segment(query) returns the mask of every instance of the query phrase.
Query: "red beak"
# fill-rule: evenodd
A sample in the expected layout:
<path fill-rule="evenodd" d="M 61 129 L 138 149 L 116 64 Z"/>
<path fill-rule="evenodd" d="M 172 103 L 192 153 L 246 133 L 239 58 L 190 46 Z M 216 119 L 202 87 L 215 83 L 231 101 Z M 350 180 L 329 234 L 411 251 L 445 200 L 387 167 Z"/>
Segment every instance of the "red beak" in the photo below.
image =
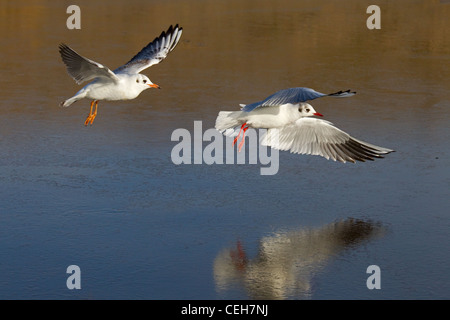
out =
<path fill-rule="evenodd" d="M 323 116 L 323 115 L 319 113 L 315 112 L 317 113 L 313 113 L 313 115 L 320 116 L 324 117 Z"/>

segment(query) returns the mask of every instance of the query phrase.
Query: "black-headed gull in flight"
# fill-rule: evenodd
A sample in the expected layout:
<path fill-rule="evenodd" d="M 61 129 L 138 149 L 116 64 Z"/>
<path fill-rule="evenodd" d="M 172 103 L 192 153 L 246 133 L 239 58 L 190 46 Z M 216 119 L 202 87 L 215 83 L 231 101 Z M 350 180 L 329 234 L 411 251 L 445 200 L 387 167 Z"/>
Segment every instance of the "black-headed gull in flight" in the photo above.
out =
<path fill-rule="evenodd" d="M 328 94 L 324 94 L 309 88 L 298 87 L 279 91 L 261 101 L 246 105 L 241 105 L 241 111 L 220 111 L 214 127 L 221 132 L 240 126 L 239 133 L 232 143 L 235 144 L 243 131 L 243 136 L 239 146 L 239 152 L 245 142 L 245 131 L 249 128 L 264 128 L 268 130 L 261 140 L 262 145 L 281 150 L 289 150 L 293 153 L 317 155 L 336 161 L 345 162 L 349 161 L 353 163 L 357 161 L 373 160 L 393 151 L 389 149 L 373 145 L 356 139 L 334 126 L 331 122 L 310 116 L 323 116 L 305 101 L 323 97 L 349 97 L 356 93 L 349 90 Z"/>
<path fill-rule="evenodd" d="M 85 98 L 92 99 L 89 115 L 85 121 L 85 125 L 92 124 L 97 114 L 98 100 L 128 100 L 136 98 L 143 91 L 150 88 L 160 88 L 157 84 L 152 83 L 148 77 L 138 73 L 143 70 L 162 61 L 176 46 L 182 34 L 182 28 L 177 25 L 175 27 L 170 26 L 168 30 L 163 32 L 145 47 L 128 62 L 122 66 L 113 71 L 99 63 L 83 57 L 65 44 L 59 45 L 59 50 L 63 61 L 67 67 L 68 74 L 79 84 L 84 82 L 93 80 L 79 91 L 72 97 L 62 102 L 61 105 L 67 107 L 79 100 Z M 92 110 L 95 103 L 95 111 Z"/>

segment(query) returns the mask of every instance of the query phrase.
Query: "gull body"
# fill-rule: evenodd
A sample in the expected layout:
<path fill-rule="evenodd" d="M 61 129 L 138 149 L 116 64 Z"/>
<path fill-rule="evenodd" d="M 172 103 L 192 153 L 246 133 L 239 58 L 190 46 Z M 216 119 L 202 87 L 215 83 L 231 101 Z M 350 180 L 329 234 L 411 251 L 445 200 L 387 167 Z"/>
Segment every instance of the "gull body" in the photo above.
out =
<path fill-rule="evenodd" d="M 168 30 L 163 32 L 145 47 L 128 62 L 122 66 L 112 71 L 101 64 L 80 55 L 65 44 L 61 44 L 59 48 L 62 59 L 66 66 L 69 74 L 79 85 L 86 81 L 91 81 L 72 97 L 62 102 L 61 106 L 67 107 L 79 100 L 86 98 L 92 100 L 90 112 L 84 124 L 92 124 L 97 114 L 98 100 L 128 100 L 135 99 L 143 91 L 150 88 L 160 88 L 159 85 L 155 84 L 145 75 L 138 73 L 141 71 L 162 61 L 167 55 L 171 51 L 175 48 L 182 34 L 182 28 L 177 25 L 175 27 L 170 26 Z M 93 107 L 95 103 L 95 110 L 93 113 Z"/>
<path fill-rule="evenodd" d="M 153 84 L 147 76 L 139 74 L 117 74 L 118 80 L 114 83 L 107 81 L 95 80 L 85 86 L 72 97 L 66 100 L 62 104 L 62 106 L 66 107 L 79 100 L 85 98 L 95 100 L 105 100 L 109 101 L 126 100 L 131 100 L 136 98 L 143 91 L 150 88 L 158 88 L 157 85 Z"/>
<path fill-rule="evenodd" d="M 235 128 L 240 126 L 239 132 L 233 143 L 235 144 L 243 131 L 242 141 L 239 145 L 239 152 L 245 140 L 245 133 L 248 128 L 263 128 L 268 129 L 261 141 L 262 145 L 281 150 L 288 150 L 293 153 L 317 155 L 340 162 L 351 162 L 373 160 L 393 151 L 393 150 L 377 146 L 354 138 L 347 133 L 334 126 L 331 122 L 313 117 L 314 116 L 323 116 L 315 110 L 307 101 L 326 96 L 333 97 L 352 97 L 356 92 L 342 91 L 330 94 L 323 94 L 312 89 L 299 87 L 279 91 L 261 101 L 246 105 L 242 103 L 240 111 L 220 111 L 216 120 L 215 128 L 226 134 L 233 134 Z"/>
<path fill-rule="evenodd" d="M 249 127 L 256 128 L 278 128 L 294 122 L 302 117 L 307 116 L 306 107 L 309 106 L 311 110 L 315 110 L 309 104 L 305 103 L 298 105 L 288 103 L 280 106 L 269 106 L 265 108 L 258 108 L 250 112 L 238 111 L 228 115 L 237 120 L 240 125 L 246 123 Z M 300 106 L 302 109 L 301 113 L 299 110 Z"/>

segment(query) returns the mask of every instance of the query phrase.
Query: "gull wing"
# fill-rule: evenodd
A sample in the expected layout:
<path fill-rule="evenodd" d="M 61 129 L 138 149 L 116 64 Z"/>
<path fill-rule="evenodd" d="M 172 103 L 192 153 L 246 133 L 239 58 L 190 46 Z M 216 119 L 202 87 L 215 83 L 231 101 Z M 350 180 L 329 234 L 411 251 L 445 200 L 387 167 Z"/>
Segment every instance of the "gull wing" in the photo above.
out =
<path fill-rule="evenodd" d="M 118 82 L 118 77 L 108 68 L 99 63 L 84 57 L 80 55 L 75 51 L 65 44 L 61 44 L 59 47 L 59 51 L 61 55 L 63 61 L 67 68 L 68 73 L 75 81 L 78 84 L 98 78 L 100 78 L 114 82 Z"/>
<path fill-rule="evenodd" d="M 267 146 L 281 150 L 288 150 L 292 153 L 302 154 L 317 155 L 336 161 L 345 162 L 351 162 L 373 160 L 376 158 L 383 158 L 383 155 L 394 151 L 389 149 L 377 146 L 355 139 L 345 132 L 337 128 L 329 121 L 313 118 L 301 118 L 293 124 L 280 128 L 271 128 L 267 132 L 261 139 L 261 144 Z"/>
<path fill-rule="evenodd" d="M 346 97 L 353 96 L 357 92 L 350 92 L 350 90 L 345 91 L 341 91 L 329 94 L 321 93 L 309 88 L 302 87 L 292 88 L 281 90 L 271 95 L 265 99 L 261 101 L 246 105 L 240 110 L 248 112 L 260 107 L 273 106 L 279 106 L 285 104 L 295 104 L 327 96 L 336 97 Z"/>
<path fill-rule="evenodd" d="M 145 47 L 128 62 L 124 65 L 113 71 L 116 73 L 121 73 L 136 74 L 145 69 L 160 62 L 165 59 L 169 52 L 173 50 L 177 44 L 182 34 L 182 28 L 177 25 L 174 27 L 170 26 L 168 30 L 162 32 L 160 36 L 156 38 Z"/>

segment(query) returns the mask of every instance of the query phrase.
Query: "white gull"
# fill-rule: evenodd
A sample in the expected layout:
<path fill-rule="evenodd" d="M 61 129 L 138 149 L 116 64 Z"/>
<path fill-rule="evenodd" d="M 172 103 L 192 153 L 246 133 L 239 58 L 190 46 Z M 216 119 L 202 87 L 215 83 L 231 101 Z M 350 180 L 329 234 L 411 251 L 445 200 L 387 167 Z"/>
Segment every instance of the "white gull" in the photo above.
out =
<path fill-rule="evenodd" d="M 177 25 L 175 27 L 170 26 L 167 31 L 163 31 L 160 36 L 156 38 L 146 46 L 128 62 L 122 66 L 112 71 L 105 66 L 82 56 L 66 45 L 62 43 L 59 47 L 60 54 L 70 76 L 79 84 L 88 81 L 93 81 L 85 86 L 72 97 L 62 102 L 61 106 L 67 107 L 79 100 L 85 98 L 92 99 L 89 115 L 85 121 L 85 125 L 92 124 L 97 114 L 98 100 L 128 100 L 136 98 L 143 91 L 150 88 L 161 88 L 156 84 L 152 83 L 148 77 L 138 73 L 143 70 L 162 61 L 176 46 L 182 34 L 182 28 Z M 95 103 L 95 111 L 92 110 Z"/>
<path fill-rule="evenodd" d="M 241 126 L 239 132 L 232 145 L 237 142 L 242 132 L 243 136 L 239 146 L 239 152 L 244 144 L 245 133 L 248 128 L 263 128 L 268 129 L 266 134 L 261 138 L 261 144 L 280 150 L 288 150 L 292 153 L 302 154 L 317 155 L 340 162 L 352 162 L 370 160 L 381 158 L 394 150 L 377 146 L 357 139 L 336 127 L 329 121 L 310 117 L 323 115 L 314 110 L 312 106 L 304 101 L 311 100 L 322 97 L 350 97 L 356 93 L 349 90 L 328 94 L 324 94 L 309 88 L 298 87 L 281 90 L 261 101 L 246 105 L 241 105 L 241 111 L 220 111 L 215 124 L 216 129 L 228 135 L 234 133 L 234 128 Z"/>

